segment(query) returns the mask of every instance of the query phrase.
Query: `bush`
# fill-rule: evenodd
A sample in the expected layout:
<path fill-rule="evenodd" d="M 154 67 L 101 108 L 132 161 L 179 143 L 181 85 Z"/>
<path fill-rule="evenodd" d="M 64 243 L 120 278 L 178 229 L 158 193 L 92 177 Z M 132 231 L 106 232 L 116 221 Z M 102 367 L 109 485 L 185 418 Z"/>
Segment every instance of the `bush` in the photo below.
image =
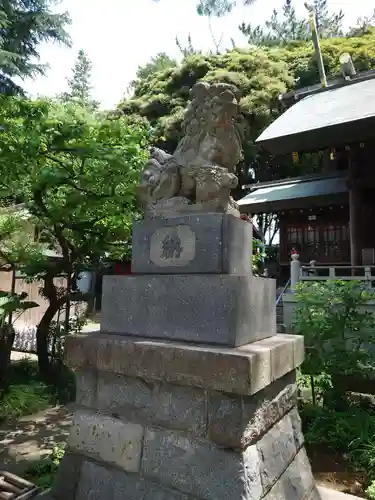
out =
<path fill-rule="evenodd" d="M 366 493 L 369 499 L 370 500 L 375 500 L 375 481 L 372 481 L 367 489 L 366 488 Z"/>
<path fill-rule="evenodd" d="M 304 434 L 308 451 L 319 450 L 329 451 L 342 456 L 346 457 L 354 470 L 359 472 L 363 472 L 369 483 L 375 476 L 375 416 L 374 411 L 372 414 L 353 404 L 346 409 L 346 411 L 339 412 L 329 408 L 321 406 L 308 404 L 303 404 L 300 409 L 300 413 L 302 420 Z M 375 481 L 372 487 L 373 493 L 375 493 Z M 371 483 L 368 489 L 371 490 Z"/>
<path fill-rule="evenodd" d="M 344 390 L 342 382 L 342 375 L 365 377 L 372 377 L 375 373 L 375 363 L 374 350 L 368 347 L 375 346 L 375 318 L 373 314 L 365 310 L 366 304 L 375 297 L 361 282 L 349 281 L 327 281 L 302 283 L 298 286 L 297 293 L 298 305 L 296 309 L 295 332 L 304 336 L 306 349 L 306 358 L 302 368 L 303 373 L 312 377 L 321 376 L 325 373 L 323 390 L 326 403 L 330 404 L 329 399 L 333 404 L 342 399 Z"/>
<path fill-rule="evenodd" d="M 75 383 L 73 374 L 63 365 L 58 367 L 58 374 L 50 384 L 46 384 L 39 375 L 37 363 L 27 360 L 23 360 L 11 364 L 9 370 L 9 389 L 1 401 L 0 408 L 0 421 L 7 421 L 41 411 L 57 404 L 64 404 L 74 399 L 75 395 Z"/>
<path fill-rule="evenodd" d="M 357 449 L 363 447 L 364 443 L 369 443 L 374 442 L 375 434 L 375 416 L 353 405 L 344 411 L 340 412 L 322 406 L 307 404 L 303 404 L 300 409 L 300 413 L 303 423 L 305 439 L 308 445 L 315 447 L 322 447 L 331 451 L 350 455 L 354 457 Z"/>
<path fill-rule="evenodd" d="M 27 479 L 31 481 L 38 486 L 43 490 L 50 488 L 52 486 L 53 480 L 58 469 L 60 463 L 64 455 L 65 449 L 64 445 L 57 445 L 53 450 L 51 454 L 45 457 L 40 460 L 36 461 L 27 468 L 25 472 Z"/>

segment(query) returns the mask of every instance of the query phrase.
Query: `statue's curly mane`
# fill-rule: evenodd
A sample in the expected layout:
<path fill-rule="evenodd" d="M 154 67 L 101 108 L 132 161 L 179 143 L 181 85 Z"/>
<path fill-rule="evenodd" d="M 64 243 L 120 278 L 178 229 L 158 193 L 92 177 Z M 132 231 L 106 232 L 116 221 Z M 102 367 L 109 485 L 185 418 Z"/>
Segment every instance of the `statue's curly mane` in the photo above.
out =
<path fill-rule="evenodd" d="M 222 84 L 209 85 L 202 82 L 195 85 L 191 91 L 191 101 L 187 110 L 182 126 L 184 136 L 178 145 L 174 155 L 178 163 L 183 167 L 190 166 L 198 159 L 205 162 L 208 167 L 210 164 L 226 168 L 231 172 L 240 159 L 241 145 L 241 139 L 238 126 L 239 115 L 237 102 L 238 96 L 228 85 Z"/>

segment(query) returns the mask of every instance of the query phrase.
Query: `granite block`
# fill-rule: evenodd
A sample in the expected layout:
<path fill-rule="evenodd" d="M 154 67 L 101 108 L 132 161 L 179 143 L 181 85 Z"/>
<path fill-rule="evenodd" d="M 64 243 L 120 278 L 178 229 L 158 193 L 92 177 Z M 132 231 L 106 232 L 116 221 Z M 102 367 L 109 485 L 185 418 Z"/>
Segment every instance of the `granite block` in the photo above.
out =
<path fill-rule="evenodd" d="M 82 470 L 81 479 L 75 500 L 195 500 L 195 499 L 178 491 L 174 491 L 146 480 L 136 475 L 114 469 L 110 469 L 101 465 L 89 461 L 85 461 L 82 466 Z"/>
<path fill-rule="evenodd" d="M 142 471 L 144 476 L 195 497 L 206 500 L 225 500 L 229 498 L 249 500 L 260 500 L 263 491 L 260 477 L 258 452 L 255 446 L 250 446 L 242 453 L 237 453 L 217 448 L 203 441 L 198 441 L 191 437 L 163 430 L 146 430 L 142 462 Z"/>
<path fill-rule="evenodd" d="M 297 454 L 297 450 L 293 432 L 292 422 L 288 414 L 274 426 L 270 429 L 256 445 L 260 456 L 260 471 L 264 492 L 268 492 L 292 461 Z"/>
<path fill-rule="evenodd" d="M 89 456 L 110 464 L 114 464 L 123 469 L 129 472 L 136 472 L 139 470 L 142 450 L 142 443 L 144 432 L 143 427 L 136 423 L 125 422 L 106 416 L 85 411 L 79 410 L 75 414 L 70 434 L 68 440 L 68 446 L 70 450 Z"/>
<path fill-rule="evenodd" d="M 148 382 L 155 381 L 243 395 L 253 395 L 272 383 L 271 362 L 271 350 L 278 349 L 279 341 L 283 341 L 293 353 L 296 344 L 303 341 L 302 337 L 294 335 L 280 335 L 276 344 L 271 342 L 258 348 L 262 341 L 236 348 L 202 345 L 193 345 L 180 342 L 164 342 L 147 339 L 103 334 L 99 332 L 81 334 L 72 334 L 66 337 L 66 362 L 69 367 L 80 370 L 85 365 L 95 366 L 95 370 L 114 373 L 142 379 Z M 76 344 L 80 347 L 79 352 L 75 350 Z"/>
<path fill-rule="evenodd" d="M 297 408 L 293 408 L 291 412 L 289 414 L 292 424 L 293 432 L 295 443 L 297 450 L 299 450 L 304 444 L 304 436 L 302 430 L 302 422 Z"/>
<path fill-rule="evenodd" d="M 188 342 L 223 345 L 233 347 L 246 344 L 272 336 L 276 333 L 275 280 L 253 277 L 226 275 L 205 275 L 149 275 L 127 276 L 105 276 L 103 282 L 103 294 L 101 318 L 101 332 L 167 340 L 180 340 Z"/>
<path fill-rule="evenodd" d="M 96 374 L 92 371 L 78 371 L 75 373 L 76 383 L 76 404 L 80 406 L 94 407 L 96 398 L 96 393 L 97 379 Z"/>
<path fill-rule="evenodd" d="M 297 404 L 297 388 L 295 382 L 295 372 L 292 372 L 270 385 L 266 388 L 252 396 L 240 396 L 214 391 L 209 392 L 208 399 L 208 436 L 210 441 L 220 446 L 235 449 L 243 449 L 256 442 L 288 412 Z"/>
<path fill-rule="evenodd" d="M 172 429 L 188 431 L 196 435 L 205 436 L 207 427 L 206 420 L 206 398 L 205 391 L 199 388 L 178 386 L 171 384 L 147 383 L 139 379 L 105 373 L 101 373 L 98 380 L 97 403 L 96 408 L 132 422 L 155 425 Z"/>
<path fill-rule="evenodd" d="M 248 275 L 252 275 L 252 224 L 228 214 L 208 213 L 166 217 L 159 217 L 133 223 L 132 254 L 132 273 L 162 274 L 209 273 Z"/>
<path fill-rule="evenodd" d="M 305 449 L 302 448 L 289 466 L 274 485 L 273 487 L 264 498 L 264 500 L 305 500 L 306 498 L 310 499 L 318 500 L 319 496 L 315 487 L 310 465 Z M 315 496 L 309 496 L 310 494 Z"/>
<path fill-rule="evenodd" d="M 51 489 L 50 496 L 55 500 L 75 500 L 76 491 L 80 478 L 80 473 L 83 459 L 80 455 L 76 455 L 66 451 L 63 458 L 60 463 L 58 471 L 54 479 L 53 485 Z"/>

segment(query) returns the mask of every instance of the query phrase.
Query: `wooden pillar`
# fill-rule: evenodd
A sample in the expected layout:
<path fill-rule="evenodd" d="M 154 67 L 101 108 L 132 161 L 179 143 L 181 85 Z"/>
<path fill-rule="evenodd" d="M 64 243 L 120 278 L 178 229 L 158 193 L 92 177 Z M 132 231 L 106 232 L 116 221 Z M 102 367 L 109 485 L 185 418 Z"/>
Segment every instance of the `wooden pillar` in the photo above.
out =
<path fill-rule="evenodd" d="M 361 203 L 360 188 L 358 187 L 356 171 L 356 163 L 349 157 L 348 181 L 349 193 L 349 220 L 350 242 L 351 264 L 353 266 L 358 266 L 362 264 L 361 259 L 361 245 L 362 247 L 361 238 Z"/>

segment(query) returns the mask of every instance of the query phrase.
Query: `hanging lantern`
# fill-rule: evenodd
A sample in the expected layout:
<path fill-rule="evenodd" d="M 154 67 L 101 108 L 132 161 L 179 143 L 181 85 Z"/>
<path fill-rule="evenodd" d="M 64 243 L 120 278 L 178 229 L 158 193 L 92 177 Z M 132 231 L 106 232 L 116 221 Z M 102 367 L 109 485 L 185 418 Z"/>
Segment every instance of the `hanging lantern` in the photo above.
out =
<path fill-rule="evenodd" d="M 297 152 L 293 152 L 292 155 L 293 162 L 295 163 L 299 162 L 299 153 Z"/>
<path fill-rule="evenodd" d="M 331 161 L 335 160 L 336 156 L 336 152 L 335 149 L 331 149 L 330 154 L 330 159 Z"/>

